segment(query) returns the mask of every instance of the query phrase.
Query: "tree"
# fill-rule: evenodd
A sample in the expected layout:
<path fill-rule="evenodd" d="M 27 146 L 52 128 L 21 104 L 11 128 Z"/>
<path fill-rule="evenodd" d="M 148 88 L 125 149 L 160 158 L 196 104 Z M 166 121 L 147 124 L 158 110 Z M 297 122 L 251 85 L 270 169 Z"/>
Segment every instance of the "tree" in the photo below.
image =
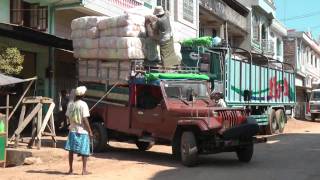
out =
<path fill-rule="evenodd" d="M 23 65 L 24 57 L 17 48 L 11 47 L 7 48 L 0 48 L 0 72 L 5 74 L 12 75 L 16 75 L 20 73 L 23 68 L 22 63 Z"/>

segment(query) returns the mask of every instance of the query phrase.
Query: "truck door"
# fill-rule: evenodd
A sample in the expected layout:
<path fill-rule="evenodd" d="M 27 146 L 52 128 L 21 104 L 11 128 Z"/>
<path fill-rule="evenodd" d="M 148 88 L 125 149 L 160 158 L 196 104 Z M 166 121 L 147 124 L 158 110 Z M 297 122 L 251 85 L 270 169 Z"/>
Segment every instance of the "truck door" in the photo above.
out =
<path fill-rule="evenodd" d="M 160 133 L 159 128 L 162 122 L 163 117 L 162 108 L 160 104 L 160 103 L 162 99 L 161 91 L 159 86 L 143 85 L 136 85 L 133 91 L 134 91 L 134 104 L 132 104 L 132 128 L 139 129 L 146 132 L 151 133 L 156 133 L 154 134 Z"/>

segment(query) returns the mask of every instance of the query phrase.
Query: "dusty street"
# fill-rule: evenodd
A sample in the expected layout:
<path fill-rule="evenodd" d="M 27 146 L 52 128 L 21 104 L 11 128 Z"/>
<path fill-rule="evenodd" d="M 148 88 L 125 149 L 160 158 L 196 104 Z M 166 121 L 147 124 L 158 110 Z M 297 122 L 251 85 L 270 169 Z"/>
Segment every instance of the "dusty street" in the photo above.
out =
<path fill-rule="evenodd" d="M 112 143 L 113 149 L 108 152 L 100 154 L 94 154 L 89 161 L 89 169 L 93 174 L 87 176 L 75 175 L 65 175 L 68 169 L 67 160 L 67 152 L 61 149 L 57 149 L 43 148 L 41 157 L 43 164 L 16 167 L 0 169 L 0 179 L 30 179 L 34 180 L 39 179 L 110 179 L 151 179 L 155 180 L 166 179 L 185 179 L 219 179 L 226 180 L 230 179 L 253 180 L 320 180 L 320 174 L 319 168 L 320 162 L 320 123 L 315 123 L 304 121 L 290 120 L 287 125 L 285 134 L 268 138 L 269 142 L 265 144 L 259 144 L 255 146 L 255 152 L 251 163 L 245 164 L 238 162 L 235 153 L 228 153 L 206 156 L 202 156 L 200 165 L 194 168 L 187 168 L 171 158 L 171 151 L 170 147 L 162 146 L 154 146 L 149 152 L 139 152 L 134 145 L 130 145 L 123 143 Z M 79 157 L 75 162 L 75 172 L 81 174 L 81 162 Z"/>

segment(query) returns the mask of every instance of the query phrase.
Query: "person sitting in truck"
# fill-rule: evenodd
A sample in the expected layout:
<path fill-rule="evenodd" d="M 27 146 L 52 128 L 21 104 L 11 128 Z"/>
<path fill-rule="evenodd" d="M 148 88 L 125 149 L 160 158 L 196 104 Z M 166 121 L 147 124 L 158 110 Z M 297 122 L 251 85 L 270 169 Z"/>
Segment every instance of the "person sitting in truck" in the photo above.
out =
<path fill-rule="evenodd" d="M 90 143 L 89 136 L 92 137 L 93 135 L 88 120 L 89 115 L 90 117 L 89 109 L 87 103 L 82 100 L 85 94 L 86 90 L 86 86 L 81 86 L 75 89 L 75 94 L 76 96 L 74 102 L 69 103 L 66 111 L 66 115 L 70 123 L 69 129 L 69 133 L 67 141 L 65 147 L 65 149 L 69 151 L 69 170 L 68 174 L 73 174 L 73 157 L 74 153 L 78 154 L 78 155 L 82 156 L 83 166 L 82 175 L 90 174 L 87 170 L 87 159 L 90 153 Z"/>
<path fill-rule="evenodd" d="M 153 14 L 157 17 L 157 20 L 154 27 L 155 30 L 159 36 L 158 42 L 160 46 L 160 54 L 163 65 L 163 66 L 168 67 L 175 66 L 180 64 L 179 60 L 175 52 L 174 48 L 174 44 L 172 30 L 170 22 L 170 17 L 168 12 L 165 12 L 162 6 L 159 6 L 155 7 L 154 12 Z"/>
<path fill-rule="evenodd" d="M 223 98 L 223 93 L 216 91 L 211 94 L 211 99 L 215 102 L 216 106 L 225 108 L 226 107 L 227 107 L 225 102 Z"/>

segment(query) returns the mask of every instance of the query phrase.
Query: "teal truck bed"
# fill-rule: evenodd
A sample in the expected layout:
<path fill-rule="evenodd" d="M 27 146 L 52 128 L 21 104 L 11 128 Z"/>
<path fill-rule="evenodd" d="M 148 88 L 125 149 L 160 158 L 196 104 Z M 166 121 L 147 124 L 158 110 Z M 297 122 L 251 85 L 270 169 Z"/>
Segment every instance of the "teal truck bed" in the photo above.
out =
<path fill-rule="evenodd" d="M 251 109 L 251 116 L 255 118 L 261 126 L 266 126 L 267 130 L 271 123 L 275 119 L 276 113 L 278 118 L 286 112 L 290 114 L 295 103 L 296 96 L 295 87 L 295 77 L 293 69 L 289 66 L 276 60 L 270 59 L 260 54 L 259 55 L 245 56 L 243 54 L 251 54 L 247 52 L 243 52 L 237 55 L 230 53 L 231 49 L 229 48 L 224 48 L 208 49 L 200 47 L 182 47 L 181 51 L 183 58 L 182 62 L 184 66 L 193 67 L 197 67 L 201 73 L 205 73 L 209 76 L 212 83 L 212 90 L 216 89 L 215 85 L 220 84 L 220 89 L 224 94 L 224 100 L 229 107 L 246 107 Z M 278 125 L 274 125 L 274 129 L 282 124 Z"/>

